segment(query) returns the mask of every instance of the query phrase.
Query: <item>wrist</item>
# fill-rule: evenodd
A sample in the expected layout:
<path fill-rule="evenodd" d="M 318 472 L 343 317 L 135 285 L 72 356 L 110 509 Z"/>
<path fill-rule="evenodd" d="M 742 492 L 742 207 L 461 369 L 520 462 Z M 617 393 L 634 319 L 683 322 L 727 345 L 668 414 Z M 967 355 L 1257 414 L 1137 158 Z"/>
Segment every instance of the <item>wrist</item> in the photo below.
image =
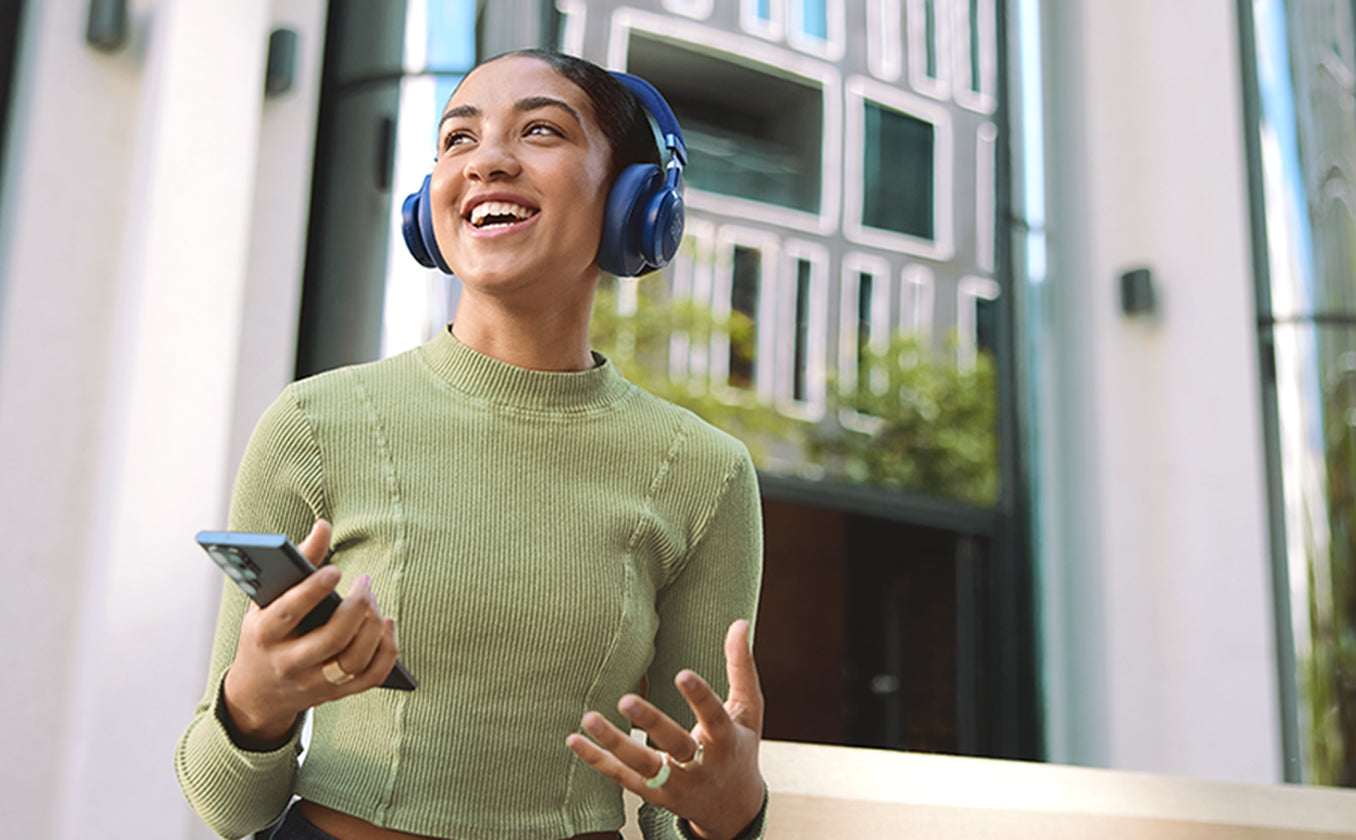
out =
<path fill-rule="evenodd" d="M 254 751 L 271 751 L 285 744 L 290 738 L 296 723 L 297 715 L 284 716 L 259 714 L 236 701 L 240 696 L 238 692 L 233 693 L 231 685 L 231 673 L 229 670 L 222 682 L 218 702 L 218 717 L 237 746 Z"/>
<path fill-rule="evenodd" d="M 733 828 L 726 827 L 722 830 L 714 827 L 708 830 L 686 819 L 680 821 L 681 835 L 692 840 L 752 840 L 763 835 L 768 803 L 768 792 L 764 786 L 753 810 L 743 809 L 746 814 L 751 814 L 744 820 L 732 819 Z"/>

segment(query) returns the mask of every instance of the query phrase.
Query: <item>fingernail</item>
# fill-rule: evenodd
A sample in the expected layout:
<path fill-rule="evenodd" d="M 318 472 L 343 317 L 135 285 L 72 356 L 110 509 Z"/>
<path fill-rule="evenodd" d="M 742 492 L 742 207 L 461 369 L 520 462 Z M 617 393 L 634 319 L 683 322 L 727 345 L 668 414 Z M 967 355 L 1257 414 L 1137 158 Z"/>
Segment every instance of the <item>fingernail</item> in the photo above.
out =
<path fill-rule="evenodd" d="M 328 565 L 321 568 L 317 573 L 322 576 L 322 581 L 329 586 L 333 586 L 337 584 L 343 574 L 337 567 Z"/>
<path fill-rule="evenodd" d="M 584 728 L 593 735 L 601 735 L 607 730 L 601 717 L 595 716 L 587 716 L 584 720 Z"/>

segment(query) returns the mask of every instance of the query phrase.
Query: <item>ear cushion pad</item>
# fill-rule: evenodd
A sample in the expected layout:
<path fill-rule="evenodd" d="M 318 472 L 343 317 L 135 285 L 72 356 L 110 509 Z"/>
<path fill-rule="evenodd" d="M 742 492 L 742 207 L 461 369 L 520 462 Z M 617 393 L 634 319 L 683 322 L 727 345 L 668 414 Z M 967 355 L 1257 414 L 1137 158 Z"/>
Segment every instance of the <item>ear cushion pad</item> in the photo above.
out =
<path fill-rule="evenodd" d="M 438 247 L 433 228 L 430 192 L 431 175 L 426 175 L 419 191 L 407 197 L 402 206 L 402 234 L 407 247 L 416 260 L 425 267 L 437 268 L 447 274 L 453 273 L 443 258 Z"/>
<path fill-rule="evenodd" d="M 420 230 L 418 217 L 423 189 L 407 196 L 402 205 L 402 234 L 407 247 L 418 263 L 431 269 L 435 265 L 424 244 Z M 427 188 L 429 178 L 426 175 L 424 188 Z"/>
<path fill-rule="evenodd" d="M 653 268 L 662 268 L 674 257 L 681 242 L 685 221 L 684 202 L 679 192 L 668 185 L 666 180 L 666 186 L 651 199 L 647 208 L 642 249 L 645 260 Z"/>
<path fill-rule="evenodd" d="M 656 191 L 663 191 L 664 177 L 659 167 L 652 164 L 632 164 L 624 169 L 615 181 L 608 198 L 603 220 L 602 235 L 599 246 L 597 261 L 601 269 L 616 276 L 636 276 L 646 269 L 647 259 L 643 242 L 649 206 Z"/>

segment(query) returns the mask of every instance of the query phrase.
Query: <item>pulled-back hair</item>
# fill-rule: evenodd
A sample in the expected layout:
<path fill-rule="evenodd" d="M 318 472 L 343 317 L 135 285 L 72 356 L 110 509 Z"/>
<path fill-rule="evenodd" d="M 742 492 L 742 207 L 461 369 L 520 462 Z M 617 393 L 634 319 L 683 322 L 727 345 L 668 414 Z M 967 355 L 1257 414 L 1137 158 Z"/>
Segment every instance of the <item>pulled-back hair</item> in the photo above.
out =
<path fill-rule="evenodd" d="M 488 60 L 482 64 L 509 56 L 528 57 L 543 61 L 583 91 L 588 98 L 597 124 L 607 141 L 611 152 L 611 180 L 628 166 L 637 163 L 650 163 L 662 166 L 662 161 L 644 109 L 635 95 L 608 71 L 589 61 L 572 55 L 534 48 L 528 48 L 505 53 Z"/>

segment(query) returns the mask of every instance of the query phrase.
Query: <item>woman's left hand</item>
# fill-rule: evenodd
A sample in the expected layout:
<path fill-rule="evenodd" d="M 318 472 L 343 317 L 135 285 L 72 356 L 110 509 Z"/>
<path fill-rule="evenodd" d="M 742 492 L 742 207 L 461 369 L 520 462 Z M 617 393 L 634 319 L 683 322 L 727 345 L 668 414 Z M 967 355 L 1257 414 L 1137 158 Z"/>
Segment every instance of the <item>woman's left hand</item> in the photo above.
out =
<path fill-rule="evenodd" d="M 730 696 L 723 702 L 697 673 L 683 669 L 674 682 L 696 715 L 697 725 L 689 732 L 643 698 L 630 693 L 619 700 L 619 709 L 636 727 L 644 730 L 654 748 L 632 740 L 596 711 L 584 715 L 583 726 L 595 741 L 574 733 L 566 739 L 571 749 L 593 768 L 644 799 L 687 820 L 693 834 L 705 840 L 731 840 L 753 822 L 763 805 L 764 787 L 758 765 L 758 754 L 763 722 L 764 702 L 751 649 L 749 622 L 741 620 L 731 624 L 724 645 Z"/>

